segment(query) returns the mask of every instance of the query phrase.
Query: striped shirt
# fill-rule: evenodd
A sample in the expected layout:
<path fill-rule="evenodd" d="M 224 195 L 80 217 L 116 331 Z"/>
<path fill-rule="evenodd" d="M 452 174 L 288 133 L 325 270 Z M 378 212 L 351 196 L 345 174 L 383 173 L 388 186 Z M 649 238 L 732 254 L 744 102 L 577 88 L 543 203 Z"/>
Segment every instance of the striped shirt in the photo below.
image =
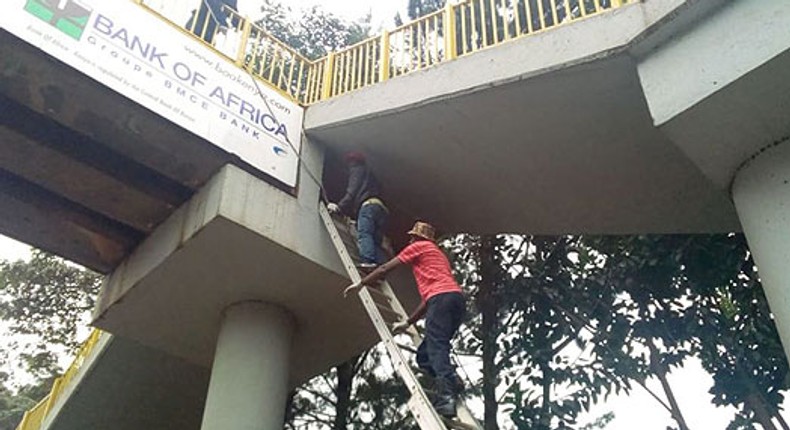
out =
<path fill-rule="evenodd" d="M 436 244 L 427 240 L 418 240 L 405 247 L 397 256 L 400 262 L 411 265 L 421 298 L 426 302 L 432 297 L 442 293 L 453 292 L 462 293 L 461 289 L 453 277 L 449 262 L 446 256 Z"/>

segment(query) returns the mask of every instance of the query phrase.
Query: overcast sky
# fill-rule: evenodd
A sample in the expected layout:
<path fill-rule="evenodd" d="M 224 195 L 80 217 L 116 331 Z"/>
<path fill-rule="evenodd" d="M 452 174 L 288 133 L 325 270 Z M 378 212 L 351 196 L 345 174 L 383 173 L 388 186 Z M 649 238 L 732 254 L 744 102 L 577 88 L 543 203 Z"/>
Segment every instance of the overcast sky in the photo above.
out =
<path fill-rule="evenodd" d="M 326 10 L 330 11 L 349 20 L 354 20 L 362 17 L 370 13 L 372 14 L 372 25 L 374 31 L 383 27 L 393 27 L 393 18 L 399 10 L 405 10 L 408 0 L 378 0 L 374 1 L 368 0 L 286 0 L 280 2 L 296 11 L 308 8 L 314 5 L 320 5 Z M 238 6 L 242 14 L 255 17 L 260 0 L 238 0 Z"/>

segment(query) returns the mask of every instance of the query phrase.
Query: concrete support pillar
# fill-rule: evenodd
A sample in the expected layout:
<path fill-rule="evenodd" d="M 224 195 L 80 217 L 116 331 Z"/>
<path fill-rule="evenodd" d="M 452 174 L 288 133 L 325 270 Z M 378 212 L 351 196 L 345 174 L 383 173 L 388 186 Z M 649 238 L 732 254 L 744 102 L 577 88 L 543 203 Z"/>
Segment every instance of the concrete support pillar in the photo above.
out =
<path fill-rule="evenodd" d="M 775 317 L 778 330 L 786 355 L 790 358 L 790 141 L 785 141 L 780 144 L 763 151 L 745 165 L 737 172 L 732 190 L 733 198 L 740 220 L 758 269 L 771 310 Z"/>
<path fill-rule="evenodd" d="M 201 430 L 281 430 L 283 426 L 289 370 L 289 362 L 294 324 L 291 315 L 282 308 L 260 302 L 249 301 L 232 305 L 225 310 L 216 348 Z"/>

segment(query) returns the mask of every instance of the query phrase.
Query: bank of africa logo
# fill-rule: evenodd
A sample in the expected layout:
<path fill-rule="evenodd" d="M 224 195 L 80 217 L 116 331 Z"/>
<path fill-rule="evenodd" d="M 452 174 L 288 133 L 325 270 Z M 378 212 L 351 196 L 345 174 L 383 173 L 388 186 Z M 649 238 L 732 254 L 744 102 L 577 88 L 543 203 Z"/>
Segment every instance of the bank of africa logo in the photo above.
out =
<path fill-rule="evenodd" d="M 55 27 L 65 34 L 79 41 L 88 22 L 92 9 L 85 5 L 80 0 L 27 0 L 24 9 L 28 12 Z"/>

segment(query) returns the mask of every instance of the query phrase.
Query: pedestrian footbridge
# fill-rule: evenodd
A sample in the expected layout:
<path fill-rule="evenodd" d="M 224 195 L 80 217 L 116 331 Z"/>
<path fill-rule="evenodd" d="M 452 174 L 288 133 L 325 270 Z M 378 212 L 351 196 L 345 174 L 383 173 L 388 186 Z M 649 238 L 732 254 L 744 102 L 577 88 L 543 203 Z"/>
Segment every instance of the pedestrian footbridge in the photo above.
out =
<path fill-rule="evenodd" d="M 267 395 L 237 404 L 233 419 L 245 421 L 260 403 L 279 408 L 287 390 L 370 346 L 376 339 L 359 306 L 339 297 L 347 279 L 316 213 L 322 193 L 336 199 L 344 181 L 338 155 L 349 149 L 364 151 L 385 188 L 395 243 L 415 217 L 432 221 L 445 233 L 614 234 L 746 232 L 786 346 L 790 338 L 790 298 L 786 270 L 787 245 L 778 240 L 790 231 L 782 207 L 790 201 L 787 189 L 790 122 L 790 4 L 782 0 L 639 0 L 466 0 L 321 59 L 307 59 L 231 9 L 219 13 L 199 1 L 191 12 L 158 0 L 10 0 L 0 20 L 0 232 L 64 256 L 107 275 L 94 323 L 105 332 L 95 334 L 61 384 L 21 423 L 21 429 L 119 428 L 210 428 L 217 419 L 220 388 L 234 385 L 223 370 L 225 351 L 247 323 L 272 339 L 272 358 L 253 357 L 236 363 L 242 376 L 262 360 L 267 368 Z M 239 303 L 260 307 L 249 322 L 230 322 Z M 399 294 L 413 300 L 408 283 L 400 282 Z"/>

